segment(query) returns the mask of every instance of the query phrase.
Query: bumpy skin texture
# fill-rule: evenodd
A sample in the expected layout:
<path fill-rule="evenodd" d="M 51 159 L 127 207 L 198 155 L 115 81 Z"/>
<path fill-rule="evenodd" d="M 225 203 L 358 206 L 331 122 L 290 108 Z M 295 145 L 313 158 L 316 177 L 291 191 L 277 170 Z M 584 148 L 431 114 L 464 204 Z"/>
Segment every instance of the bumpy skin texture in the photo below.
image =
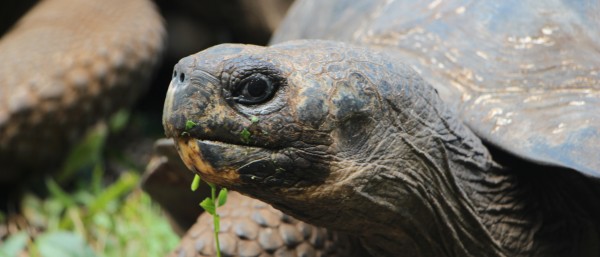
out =
<path fill-rule="evenodd" d="M 258 256 L 262 257 L 275 256 L 303 256 L 307 257 L 326 256 L 351 256 L 346 238 L 339 239 L 336 233 L 302 222 L 282 213 L 265 203 L 230 191 L 227 204 L 219 208 L 218 212 L 221 217 L 219 237 L 221 249 L 221 253 L 225 256 L 234 256 L 249 257 Z M 170 256 L 176 257 L 195 256 L 216 256 L 213 226 L 213 219 L 211 215 L 205 213 L 199 217 L 197 221 L 188 231 L 177 248 Z"/>
<path fill-rule="evenodd" d="M 52 170 L 63 157 L 71 145 L 89 125 L 132 102 L 143 89 L 163 47 L 164 30 L 162 20 L 152 2 L 145 0 L 122 1 L 116 0 L 103 1 L 81 0 L 49 0 L 41 2 L 30 11 L 0 41 L 0 138 L 0 182 L 8 182 L 37 170 Z"/>
<path fill-rule="evenodd" d="M 372 256 L 597 256 L 600 250 L 595 242 L 600 234 L 600 206 L 594 203 L 600 196 L 599 182 L 575 172 L 534 165 L 495 153 L 496 161 L 478 138 L 448 109 L 435 90 L 404 62 L 401 56 L 384 49 L 360 47 L 336 41 L 291 41 L 267 48 L 241 45 L 221 45 L 183 59 L 176 65 L 165 105 L 163 121 L 167 135 L 176 139 L 181 157 L 189 168 L 202 175 L 204 179 L 258 198 L 295 217 L 313 224 L 354 235 Z"/>

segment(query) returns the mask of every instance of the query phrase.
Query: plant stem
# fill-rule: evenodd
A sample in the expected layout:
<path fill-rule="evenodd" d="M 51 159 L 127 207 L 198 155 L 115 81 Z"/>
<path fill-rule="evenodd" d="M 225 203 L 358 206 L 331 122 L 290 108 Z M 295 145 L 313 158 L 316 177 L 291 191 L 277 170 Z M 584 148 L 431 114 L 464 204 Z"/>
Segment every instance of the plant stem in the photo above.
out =
<path fill-rule="evenodd" d="M 216 249 L 217 257 L 221 257 L 220 248 L 220 244 L 218 234 L 219 234 L 220 226 L 219 216 L 217 212 L 218 205 L 218 201 L 216 198 L 216 187 L 214 184 L 210 184 L 211 190 L 211 197 L 215 206 L 215 212 L 213 216 L 214 234 L 216 246 Z"/>

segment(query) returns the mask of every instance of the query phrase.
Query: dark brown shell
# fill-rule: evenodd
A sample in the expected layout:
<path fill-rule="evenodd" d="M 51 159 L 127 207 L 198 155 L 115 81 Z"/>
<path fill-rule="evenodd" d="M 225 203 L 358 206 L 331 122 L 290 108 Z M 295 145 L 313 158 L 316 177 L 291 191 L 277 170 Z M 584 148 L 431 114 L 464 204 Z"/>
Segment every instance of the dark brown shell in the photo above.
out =
<path fill-rule="evenodd" d="M 410 64 L 431 84 L 436 88 L 444 100 L 461 116 L 463 121 L 480 137 L 502 149 L 527 160 L 571 168 L 590 176 L 600 177 L 600 71 L 600 26 L 600 1 L 559 1 L 545 2 L 532 0 L 520 1 L 407 1 L 338 0 L 334 1 L 302 0 L 296 2 L 271 42 L 276 43 L 296 39 L 327 39 L 383 48 Z"/>

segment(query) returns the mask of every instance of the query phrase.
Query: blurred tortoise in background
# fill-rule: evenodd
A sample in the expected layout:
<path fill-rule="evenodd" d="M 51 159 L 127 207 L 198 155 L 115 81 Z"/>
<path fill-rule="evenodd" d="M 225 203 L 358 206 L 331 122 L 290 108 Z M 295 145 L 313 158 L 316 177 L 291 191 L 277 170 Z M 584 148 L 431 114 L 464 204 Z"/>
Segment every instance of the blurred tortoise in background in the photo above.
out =
<path fill-rule="evenodd" d="M 150 79 L 152 70 L 156 65 L 164 45 L 164 28 L 162 20 L 153 4 L 145 0 L 119 1 L 115 0 L 103 1 L 51 0 L 41 2 L 34 7 L 5 34 L 0 42 L 0 162 L 0 184 L 7 185 L 19 180 L 56 169 L 73 143 L 77 141 L 89 126 L 119 109 L 129 106 L 140 94 Z"/>
<path fill-rule="evenodd" d="M 167 136 L 172 137 L 185 164 L 206 180 L 256 198 L 302 221 L 351 235 L 359 243 L 351 244 L 354 250 L 366 250 L 370 256 L 600 256 L 600 98 L 599 3 L 595 1 L 397 1 L 345 0 L 329 1 L 297 1 L 268 47 L 229 44 L 217 46 L 182 59 L 175 67 L 165 103 L 163 121 Z"/>
<path fill-rule="evenodd" d="M 223 2 L 188 0 L 168 1 L 133 0 L 129 1 L 57 0 L 33 1 L 7 0 L 0 11 L 0 119 L 0 186 L 14 185 L 16 181 L 31 179 L 33 174 L 45 174 L 58 169 L 72 146 L 91 125 L 106 118 L 118 110 L 129 107 L 148 90 L 148 84 L 157 81 L 168 81 L 172 65 L 183 56 L 220 42 L 265 42 L 291 1 L 259 1 L 238 0 Z M 155 101 L 163 101 L 166 88 L 163 82 L 150 88 L 150 92 L 138 107 L 157 106 Z M 166 76 L 152 75 L 163 60 L 167 63 Z M 156 129 L 160 130 L 159 113 L 156 117 Z M 147 101 L 152 94 L 161 96 Z"/>

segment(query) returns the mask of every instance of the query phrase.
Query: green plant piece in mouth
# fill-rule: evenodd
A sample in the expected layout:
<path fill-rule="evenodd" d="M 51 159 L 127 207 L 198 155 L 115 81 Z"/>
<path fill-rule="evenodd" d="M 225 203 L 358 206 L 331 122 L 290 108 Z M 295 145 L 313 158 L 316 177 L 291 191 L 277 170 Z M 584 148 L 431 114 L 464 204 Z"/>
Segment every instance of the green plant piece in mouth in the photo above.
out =
<path fill-rule="evenodd" d="M 249 130 L 245 128 L 240 132 L 240 138 L 243 143 L 248 143 L 250 142 L 250 138 L 251 134 Z"/>
<path fill-rule="evenodd" d="M 185 125 L 185 129 L 186 131 L 191 129 L 198 125 L 198 124 L 190 120 L 187 120 Z"/>

